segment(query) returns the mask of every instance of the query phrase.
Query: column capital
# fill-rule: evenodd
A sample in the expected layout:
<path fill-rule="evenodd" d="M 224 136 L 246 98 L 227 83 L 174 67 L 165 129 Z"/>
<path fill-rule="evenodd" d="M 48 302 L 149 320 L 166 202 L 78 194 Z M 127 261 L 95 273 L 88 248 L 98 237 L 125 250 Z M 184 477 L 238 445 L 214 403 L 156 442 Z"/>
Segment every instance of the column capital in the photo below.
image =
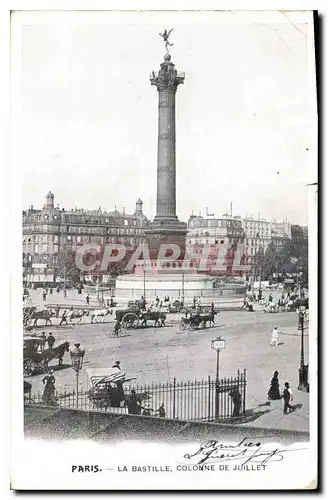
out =
<path fill-rule="evenodd" d="M 161 63 L 161 68 L 158 73 L 152 72 L 150 79 L 151 85 L 156 85 L 158 92 L 165 91 L 173 92 L 175 93 L 179 84 L 183 84 L 185 77 L 185 73 L 177 72 L 173 63 L 168 59 Z"/>

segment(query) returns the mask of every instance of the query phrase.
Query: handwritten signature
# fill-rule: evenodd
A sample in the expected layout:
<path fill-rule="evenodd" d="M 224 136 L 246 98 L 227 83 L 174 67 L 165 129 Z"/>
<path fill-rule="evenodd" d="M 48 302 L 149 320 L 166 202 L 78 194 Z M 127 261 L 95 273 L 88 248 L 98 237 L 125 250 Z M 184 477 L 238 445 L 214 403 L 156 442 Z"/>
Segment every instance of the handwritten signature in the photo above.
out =
<path fill-rule="evenodd" d="M 253 442 L 246 437 L 236 444 L 224 444 L 214 440 L 209 441 L 203 445 L 193 454 L 185 454 L 183 458 L 190 460 L 194 464 L 207 464 L 239 460 L 237 461 L 242 461 L 241 465 L 244 465 L 248 463 L 255 463 L 263 465 L 270 461 L 281 461 L 285 457 L 282 455 L 288 451 L 299 451 L 295 449 L 290 450 L 275 448 L 270 450 L 263 447 L 261 441 Z"/>

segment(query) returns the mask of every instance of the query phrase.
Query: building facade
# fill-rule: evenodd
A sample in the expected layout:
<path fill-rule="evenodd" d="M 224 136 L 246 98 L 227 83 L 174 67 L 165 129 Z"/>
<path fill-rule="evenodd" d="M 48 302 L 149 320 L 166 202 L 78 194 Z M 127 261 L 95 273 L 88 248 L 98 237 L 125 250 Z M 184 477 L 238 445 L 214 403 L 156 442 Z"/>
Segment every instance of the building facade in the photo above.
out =
<path fill-rule="evenodd" d="M 216 218 L 213 216 L 191 216 L 188 221 L 187 250 L 190 252 L 202 252 L 203 246 L 210 246 L 210 257 L 215 258 L 222 246 L 233 251 L 237 244 L 242 244 L 244 248 L 243 255 L 243 262 L 249 269 L 242 274 L 250 275 L 253 274 L 258 255 L 264 255 L 267 250 L 271 242 L 278 248 L 281 248 L 286 241 L 291 238 L 291 225 L 285 221 L 280 223 L 273 221 L 271 222 L 263 218 L 248 216 L 244 217 L 225 214 L 220 218 Z M 231 263 L 231 258 L 228 256 L 226 261 Z"/>
<path fill-rule="evenodd" d="M 203 252 L 204 247 L 207 247 L 208 255 L 208 261 L 207 270 L 210 272 L 214 270 L 219 255 L 225 255 L 223 263 L 222 263 L 226 270 L 217 271 L 216 274 L 233 274 L 240 275 L 240 272 L 233 273 L 232 268 L 234 261 L 234 255 L 238 244 L 244 244 L 245 238 L 245 233 L 243 229 L 241 217 L 235 216 L 234 217 L 224 214 L 220 219 L 213 216 L 202 217 L 204 216 L 190 216 L 188 223 L 188 230 L 186 246 L 187 253 L 196 255 Z"/>
<path fill-rule="evenodd" d="M 291 239 L 292 237 L 292 225 L 286 221 L 280 222 L 272 221 L 271 224 L 271 241 L 275 248 L 280 249 L 286 242 L 286 241 Z"/>
<path fill-rule="evenodd" d="M 135 213 L 131 214 L 123 213 L 116 210 L 112 212 L 104 211 L 100 208 L 96 210 L 86 210 L 82 209 L 66 210 L 55 206 L 53 193 L 49 192 L 46 196 L 46 202 L 41 209 L 30 208 L 23 212 L 23 269 L 25 281 L 34 283 L 43 282 L 53 282 L 55 279 L 57 258 L 61 251 L 74 250 L 79 246 L 92 242 L 102 245 L 106 243 L 121 243 L 128 247 L 134 247 L 143 241 L 143 232 L 148 223 L 148 219 L 143 213 L 142 201 L 138 199 L 136 203 Z"/>

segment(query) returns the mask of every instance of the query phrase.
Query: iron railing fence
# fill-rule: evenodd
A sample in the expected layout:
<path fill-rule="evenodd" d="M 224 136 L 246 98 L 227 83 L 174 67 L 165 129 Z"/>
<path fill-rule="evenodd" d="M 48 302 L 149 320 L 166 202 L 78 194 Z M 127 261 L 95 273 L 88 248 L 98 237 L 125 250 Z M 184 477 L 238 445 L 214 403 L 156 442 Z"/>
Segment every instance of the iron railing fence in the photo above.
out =
<path fill-rule="evenodd" d="M 88 411 L 94 410 L 122 414 L 137 414 L 162 417 L 163 418 L 194 421 L 224 421 L 241 418 L 245 415 L 246 405 L 246 370 L 238 371 L 237 376 L 217 380 L 210 377 L 206 380 L 196 381 L 178 381 L 174 378 L 172 382 L 142 385 L 132 385 L 121 390 L 111 388 L 85 391 L 74 392 L 56 392 L 52 399 L 44 400 L 42 393 L 25 395 L 25 404 L 52 404 L 65 408 L 73 408 Z"/>

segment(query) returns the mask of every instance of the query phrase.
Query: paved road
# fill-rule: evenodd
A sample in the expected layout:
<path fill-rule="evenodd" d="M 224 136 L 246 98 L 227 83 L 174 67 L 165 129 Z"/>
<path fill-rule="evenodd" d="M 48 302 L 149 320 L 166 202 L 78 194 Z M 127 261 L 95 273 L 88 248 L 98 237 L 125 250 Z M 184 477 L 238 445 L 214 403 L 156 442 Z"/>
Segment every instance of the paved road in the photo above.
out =
<path fill-rule="evenodd" d="M 150 328 L 129 331 L 129 336 L 117 339 L 109 338 L 108 332 L 112 330 L 114 318 L 110 318 L 110 323 L 91 325 L 87 317 L 82 325 L 44 328 L 38 330 L 52 331 L 56 339 L 56 344 L 68 340 L 73 348 L 74 342 L 80 342 L 85 351 L 85 364 L 80 376 L 80 387 L 87 388 L 87 368 L 102 368 L 111 367 L 116 360 L 120 360 L 122 368 L 129 377 L 136 377 L 138 383 L 143 384 L 163 382 L 174 379 L 183 380 L 207 379 L 208 375 L 215 377 L 216 365 L 216 353 L 211 347 L 211 340 L 219 335 L 226 339 L 226 348 L 220 355 L 220 377 L 234 376 L 239 370 L 247 369 L 247 408 L 253 408 L 265 402 L 270 380 L 274 371 L 279 370 L 281 390 L 285 381 L 289 381 L 295 393 L 295 401 L 303 404 L 302 411 L 298 412 L 298 421 L 296 425 L 288 415 L 290 427 L 307 431 L 308 421 L 308 396 L 297 391 L 298 373 L 300 354 L 300 333 L 297 329 L 297 317 L 295 313 L 266 314 L 261 311 L 250 313 L 242 311 L 226 312 L 218 314 L 215 328 L 190 332 L 180 332 L 177 322 L 179 316 L 173 315 L 168 316 L 169 325 L 163 328 Z M 71 390 L 75 384 L 74 374 L 71 366 L 56 372 L 56 390 Z M 280 344 L 276 349 L 269 345 L 272 329 L 276 324 L 281 332 L 279 339 Z M 33 383 L 33 391 L 43 391 L 42 374 L 28 378 Z M 308 358 L 308 338 L 306 329 L 305 346 L 305 362 Z M 70 365 L 70 356 L 66 354 L 63 362 Z"/>

